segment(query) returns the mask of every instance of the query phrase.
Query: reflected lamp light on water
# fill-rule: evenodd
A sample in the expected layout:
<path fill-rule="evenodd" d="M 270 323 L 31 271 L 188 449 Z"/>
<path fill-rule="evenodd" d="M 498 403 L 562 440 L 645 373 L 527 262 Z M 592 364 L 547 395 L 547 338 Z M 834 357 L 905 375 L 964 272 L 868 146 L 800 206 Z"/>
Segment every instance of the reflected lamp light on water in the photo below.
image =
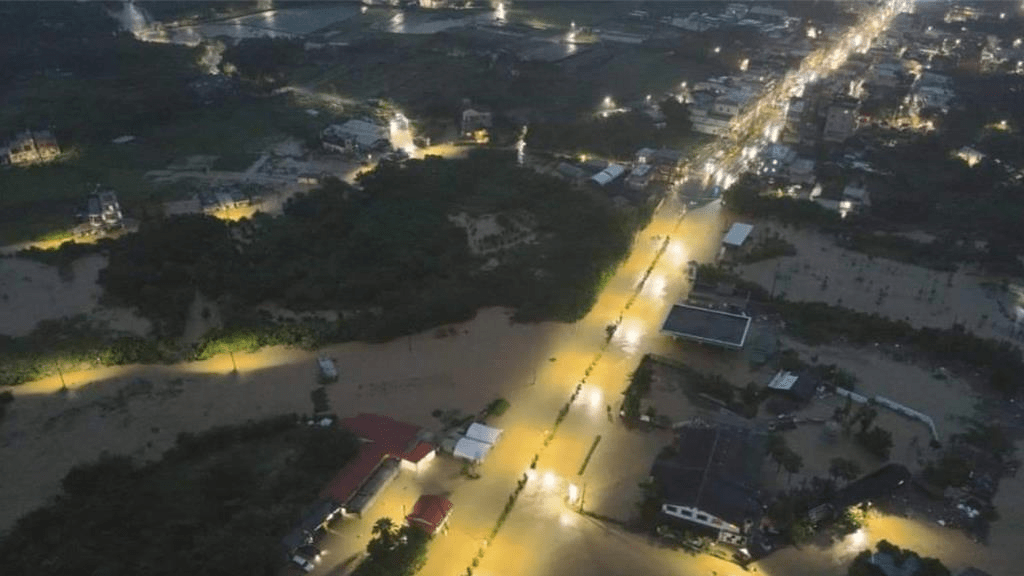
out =
<path fill-rule="evenodd" d="M 569 484 L 568 489 L 568 495 L 569 503 L 574 504 L 578 501 L 579 495 L 579 488 L 574 484 Z"/>
<path fill-rule="evenodd" d="M 602 394 L 600 390 L 596 389 L 591 391 L 590 396 L 590 405 L 593 407 L 599 407 L 602 401 Z"/>

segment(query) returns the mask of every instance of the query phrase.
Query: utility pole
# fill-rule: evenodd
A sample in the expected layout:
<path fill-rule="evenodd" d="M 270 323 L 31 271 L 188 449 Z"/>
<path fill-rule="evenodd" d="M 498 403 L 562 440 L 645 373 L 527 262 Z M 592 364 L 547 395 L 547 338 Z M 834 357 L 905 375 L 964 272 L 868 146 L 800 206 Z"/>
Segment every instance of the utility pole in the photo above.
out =
<path fill-rule="evenodd" d="M 229 355 L 232 362 L 233 369 L 232 371 L 233 373 L 237 373 L 238 371 L 236 363 L 233 355 L 233 351 L 229 351 Z"/>

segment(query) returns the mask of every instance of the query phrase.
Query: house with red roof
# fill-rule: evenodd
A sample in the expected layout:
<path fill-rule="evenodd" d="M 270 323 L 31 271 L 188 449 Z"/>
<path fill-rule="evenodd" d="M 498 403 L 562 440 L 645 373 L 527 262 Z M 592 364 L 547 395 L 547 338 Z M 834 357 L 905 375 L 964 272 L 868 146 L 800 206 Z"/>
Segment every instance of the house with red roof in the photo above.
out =
<path fill-rule="evenodd" d="M 421 529 L 431 535 L 435 534 L 448 522 L 453 506 L 452 502 L 443 496 L 437 495 L 422 495 L 416 502 L 411 512 L 406 518 L 406 522 L 410 525 Z"/>
<path fill-rule="evenodd" d="M 398 474 L 401 469 L 417 472 L 436 456 L 435 447 L 430 443 L 422 440 L 421 429 L 414 425 L 402 422 L 380 415 L 362 413 L 357 416 L 340 420 L 340 424 L 354 433 L 362 442 L 358 455 L 335 476 L 322 490 L 321 495 L 342 506 L 346 514 L 360 514 L 371 506 L 376 497 Z"/>

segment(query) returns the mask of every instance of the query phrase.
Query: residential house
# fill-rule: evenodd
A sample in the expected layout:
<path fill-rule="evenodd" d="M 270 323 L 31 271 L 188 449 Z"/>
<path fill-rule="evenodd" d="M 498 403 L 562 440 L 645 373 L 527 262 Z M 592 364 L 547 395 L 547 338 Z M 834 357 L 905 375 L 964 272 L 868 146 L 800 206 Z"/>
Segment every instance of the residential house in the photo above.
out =
<path fill-rule="evenodd" d="M 629 188 L 635 191 L 644 191 L 650 183 L 654 175 L 654 167 L 649 164 L 640 164 L 633 169 L 627 178 L 626 183 Z"/>
<path fill-rule="evenodd" d="M 411 512 L 406 518 L 408 525 L 416 527 L 433 536 L 445 526 L 451 514 L 453 503 L 442 495 L 422 495 L 415 503 Z"/>
<path fill-rule="evenodd" d="M 85 211 L 83 218 L 88 225 L 95 229 L 104 229 L 117 228 L 123 224 L 123 215 L 115 192 L 108 190 L 101 191 L 98 186 L 96 191 L 88 197 Z"/>
<path fill-rule="evenodd" d="M 740 546 L 745 546 L 753 531 L 759 524 L 762 508 L 760 500 L 758 479 L 765 450 L 764 437 L 744 428 L 689 423 L 676 429 L 676 439 L 670 448 L 658 456 L 651 469 L 651 479 L 661 503 L 660 512 L 668 520 L 686 525 L 690 529 L 710 534 L 722 542 Z"/>
<path fill-rule="evenodd" d="M 4 147 L 0 149 L 0 164 L 27 165 L 52 161 L 60 155 L 60 149 L 56 139 L 50 131 L 44 130 L 40 131 L 26 131 L 19 134 Z"/>
<path fill-rule="evenodd" d="M 471 137 L 479 140 L 486 139 L 488 130 L 492 127 L 492 113 L 487 111 L 482 111 L 471 108 L 467 108 L 462 112 L 460 125 L 462 133 L 464 137 Z"/>

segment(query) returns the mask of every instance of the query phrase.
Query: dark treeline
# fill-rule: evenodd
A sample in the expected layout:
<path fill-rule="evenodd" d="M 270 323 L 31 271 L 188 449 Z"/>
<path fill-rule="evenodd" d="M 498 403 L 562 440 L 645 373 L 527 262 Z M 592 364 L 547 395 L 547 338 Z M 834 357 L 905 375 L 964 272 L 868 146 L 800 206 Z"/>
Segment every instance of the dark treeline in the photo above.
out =
<path fill-rule="evenodd" d="M 377 319 L 372 330 L 359 329 L 355 335 L 385 337 L 450 321 L 467 319 L 481 306 L 501 305 L 517 308 L 517 320 L 574 320 L 589 310 L 603 279 L 625 254 L 639 218 L 615 211 L 606 199 L 516 166 L 507 153 L 481 152 L 459 162 L 433 158 L 401 164 L 386 164 L 361 178 L 362 191 L 339 182 L 288 201 L 283 218 L 263 216 L 235 225 L 201 215 L 170 218 L 143 225 L 138 233 L 123 238 L 109 249 L 110 260 L 99 279 L 110 297 L 138 307 L 143 314 L 157 321 L 162 333 L 178 334 L 196 290 L 221 302 L 230 317 L 243 318 L 252 305 L 271 300 L 296 311 L 331 309 Z M 492 271 L 480 270 L 492 256 L 471 254 L 465 232 L 448 218 L 461 211 L 471 214 L 497 214 L 528 221 L 537 240 L 492 255 L 501 261 Z"/>
<path fill-rule="evenodd" d="M 359 442 L 345 429 L 302 426 L 292 415 L 234 427 L 217 428 L 198 435 L 183 434 L 159 462 L 144 465 L 124 456 L 105 456 L 93 463 L 76 466 L 65 477 L 56 501 L 23 517 L 0 543 L 0 562 L 6 575 L 50 574 L 161 575 L 276 575 L 284 559 L 277 542 L 298 521 L 302 510 L 313 503 L 322 484 L 355 455 Z"/>
<path fill-rule="evenodd" d="M 509 153 L 480 151 L 465 160 L 449 161 L 436 158 L 382 166 L 361 178 L 361 190 L 333 180 L 320 189 L 291 199 L 280 217 L 260 216 L 234 224 L 203 215 L 187 215 L 144 222 L 138 232 L 93 247 L 108 254 L 110 264 L 99 274 L 107 302 L 132 306 L 154 323 L 154 335 L 148 339 L 109 335 L 84 321 L 38 330 L 30 336 L 0 340 L 0 352 L 13 366 L 6 384 L 25 382 L 80 363 L 122 363 L 208 357 L 213 354 L 279 344 L 309 347 L 353 339 L 380 341 L 443 324 L 470 319 L 481 306 L 513 307 L 516 321 L 575 321 L 590 309 L 600 288 L 627 252 L 635 229 L 649 216 L 650 206 L 641 211 L 617 211 L 607 198 L 517 166 Z M 517 244 L 500 235 L 493 241 L 506 248 L 491 254 L 472 254 L 465 232 L 448 218 L 457 213 L 494 215 L 507 232 L 522 224 L 534 240 Z M 207 334 L 194 350 L 178 350 L 169 342 L 181 334 L 197 292 L 217 302 L 225 325 Z M 255 306 L 270 301 L 295 311 L 338 311 L 340 320 L 276 321 Z M 81 254 L 82 247 L 68 243 L 57 252 L 31 252 L 28 256 L 60 265 Z"/>

